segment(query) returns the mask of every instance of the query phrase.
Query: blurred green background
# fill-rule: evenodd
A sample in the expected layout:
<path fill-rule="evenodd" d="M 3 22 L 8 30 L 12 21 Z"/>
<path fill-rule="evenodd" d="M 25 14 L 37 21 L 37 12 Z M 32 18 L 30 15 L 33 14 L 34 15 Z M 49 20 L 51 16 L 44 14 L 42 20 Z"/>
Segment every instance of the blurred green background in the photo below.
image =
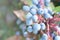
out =
<path fill-rule="evenodd" d="M 23 3 L 19 1 L 21 0 L 0 0 L 0 40 L 6 40 L 6 38 L 7 38 L 14 35 L 15 33 L 15 29 L 18 29 L 18 27 L 15 23 L 15 22 L 17 19 L 17 17 L 13 14 L 13 10 L 20 10 L 22 8 L 23 4 Z M 51 3 L 52 6 L 50 6 L 54 8 L 52 9 L 56 11 L 56 12 L 60 12 L 60 6 L 53 7 L 55 6 Z M 29 6 L 31 4 L 31 0 L 26 0 L 29 2 Z M 60 5 L 60 4 L 59 3 L 59 5 Z"/>

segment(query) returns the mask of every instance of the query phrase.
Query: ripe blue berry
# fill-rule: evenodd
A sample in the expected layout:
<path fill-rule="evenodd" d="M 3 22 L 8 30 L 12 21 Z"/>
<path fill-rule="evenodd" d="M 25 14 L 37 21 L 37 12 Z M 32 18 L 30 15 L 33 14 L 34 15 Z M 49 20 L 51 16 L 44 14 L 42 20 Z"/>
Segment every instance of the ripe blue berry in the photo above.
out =
<path fill-rule="evenodd" d="M 53 18 L 49 13 L 45 13 L 44 16 L 44 18 L 49 19 L 49 18 Z"/>
<path fill-rule="evenodd" d="M 33 22 L 37 22 L 38 20 L 38 19 L 37 15 L 33 15 L 35 16 L 32 16 Z"/>
<path fill-rule="evenodd" d="M 30 11 L 32 15 L 33 15 L 37 14 L 37 10 L 33 8 L 30 10 Z"/>
<path fill-rule="evenodd" d="M 51 34 L 53 39 L 55 38 L 56 34 L 54 32 Z"/>
<path fill-rule="evenodd" d="M 35 5 L 31 5 L 30 8 L 31 10 L 33 8 L 37 10 L 39 8 Z"/>
<path fill-rule="evenodd" d="M 32 26 L 28 26 L 27 31 L 31 33 L 33 31 Z"/>
<path fill-rule="evenodd" d="M 50 3 L 45 3 L 45 6 L 48 7 L 50 6 Z"/>
<path fill-rule="evenodd" d="M 43 34 L 41 38 L 41 40 L 48 40 L 48 38 L 47 34 Z"/>
<path fill-rule="evenodd" d="M 60 36 L 56 36 L 54 40 L 60 40 Z"/>
<path fill-rule="evenodd" d="M 35 34 L 39 33 L 38 32 L 41 28 L 40 24 L 36 23 L 33 25 L 33 33 Z"/>
<path fill-rule="evenodd" d="M 54 13 L 51 8 L 48 8 L 48 13 L 51 15 L 55 14 Z"/>
<path fill-rule="evenodd" d="M 48 9 L 46 8 L 44 8 L 44 14 L 47 13 L 48 13 Z"/>
<path fill-rule="evenodd" d="M 39 32 L 37 30 L 33 30 L 33 32 L 35 35 Z"/>
<path fill-rule="evenodd" d="M 23 6 L 23 10 L 29 12 L 30 11 L 30 7 L 25 5 Z"/>
<path fill-rule="evenodd" d="M 42 6 L 38 3 L 36 6 L 39 8 Z"/>
<path fill-rule="evenodd" d="M 32 3 L 36 5 L 38 4 L 38 0 L 32 0 Z"/>
<path fill-rule="evenodd" d="M 40 24 L 36 23 L 33 25 L 33 30 L 39 31 L 41 28 Z"/>
<path fill-rule="evenodd" d="M 44 23 L 40 23 L 41 26 L 41 30 L 45 30 L 46 29 L 46 25 Z"/>
<path fill-rule="evenodd" d="M 51 0 L 46 0 L 44 1 L 50 3 Z"/>
<path fill-rule="evenodd" d="M 28 36 L 28 32 L 24 32 L 23 36 L 26 37 Z"/>
<path fill-rule="evenodd" d="M 49 7 L 48 6 L 50 5 L 50 1 L 52 0 L 45 0 L 45 6 Z"/>
<path fill-rule="evenodd" d="M 45 11 L 41 8 L 38 9 L 38 14 L 43 14 L 44 12 Z"/>
<path fill-rule="evenodd" d="M 33 21 L 32 19 L 27 19 L 26 21 L 26 25 L 32 25 Z"/>
<path fill-rule="evenodd" d="M 30 12 L 26 15 L 26 19 L 31 19 L 32 15 Z"/>

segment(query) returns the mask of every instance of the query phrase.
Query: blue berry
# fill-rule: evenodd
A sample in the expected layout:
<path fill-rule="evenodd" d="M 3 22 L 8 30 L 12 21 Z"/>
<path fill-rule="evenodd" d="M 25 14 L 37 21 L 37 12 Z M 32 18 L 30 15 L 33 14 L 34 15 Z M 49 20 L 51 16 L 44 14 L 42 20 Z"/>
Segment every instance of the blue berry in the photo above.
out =
<path fill-rule="evenodd" d="M 23 36 L 26 37 L 28 36 L 28 32 L 24 32 Z"/>
<path fill-rule="evenodd" d="M 56 34 L 54 32 L 51 34 L 53 39 L 55 38 Z"/>
<path fill-rule="evenodd" d="M 32 15 L 30 12 L 26 15 L 26 19 L 31 19 Z"/>
<path fill-rule="evenodd" d="M 56 36 L 54 40 L 60 40 L 60 36 Z"/>
<path fill-rule="evenodd" d="M 52 15 L 52 11 L 50 10 L 48 10 L 48 13 Z"/>
<path fill-rule="evenodd" d="M 35 16 L 32 16 L 33 22 L 37 22 L 38 20 L 38 19 L 37 15 L 33 15 Z"/>
<path fill-rule="evenodd" d="M 44 1 L 50 3 L 51 0 L 46 0 Z"/>
<path fill-rule="evenodd" d="M 41 40 L 48 40 L 48 35 L 47 34 L 43 34 L 41 38 Z"/>
<path fill-rule="evenodd" d="M 23 10 L 29 12 L 30 11 L 30 7 L 25 5 L 23 6 Z"/>
<path fill-rule="evenodd" d="M 39 8 L 35 5 L 31 5 L 30 8 L 30 9 L 35 8 L 33 9 L 37 9 Z"/>
<path fill-rule="evenodd" d="M 44 14 L 48 13 L 48 9 L 46 8 L 44 8 Z"/>
<path fill-rule="evenodd" d="M 39 8 L 42 6 L 38 3 L 36 6 Z"/>
<path fill-rule="evenodd" d="M 51 8 L 48 8 L 48 12 L 51 16 L 52 15 L 54 14 Z"/>
<path fill-rule="evenodd" d="M 36 35 L 38 32 L 38 31 L 33 30 L 35 31 L 32 32 Z"/>
<path fill-rule="evenodd" d="M 49 18 L 53 18 L 49 13 L 45 13 L 44 16 L 44 18 L 49 19 Z"/>
<path fill-rule="evenodd" d="M 50 3 L 46 2 L 45 5 L 47 7 L 51 6 L 50 5 Z"/>
<path fill-rule="evenodd" d="M 31 33 L 33 31 L 32 26 L 28 26 L 27 31 Z"/>
<path fill-rule="evenodd" d="M 33 15 L 37 14 L 37 10 L 33 8 L 30 10 L 30 11 L 32 15 Z"/>
<path fill-rule="evenodd" d="M 35 34 L 39 33 L 38 32 L 41 28 L 40 24 L 36 23 L 34 24 L 33 25 L 33 33 Z"/>
<path fill-rule="evenodd" d="M 38 4 L 38 0 L 32 0 L 32 3 L 36 5 Z"/>
<path fill-rule="evenodd" d="M 49 7 L 48 6 L 50 5 L 50 1 L 52 0 L 45 0 L 45 6 Z"/>
<path fill-rule="evenodd" d="M 41 30 L 45 30 L 46 29 L 46 25 L 44 23 L 40 23 L 41 26 Z"/>
<path fill-rule="evenodd" d="M 39 31 L 41 28 L 40 24 L 36 23 L 33 25 L 33 30 Z"/>
<path fill-rule="evenodd" d="M 32 19 L 27 19 L 26 21 L 26 25 L 32 25 L 33 21 Z"/>
<path fill-rule="evenodd" d="M 38 14 L 43 14 L 44 12 L 45 11 L 41 8 L 38 9 Z"/>

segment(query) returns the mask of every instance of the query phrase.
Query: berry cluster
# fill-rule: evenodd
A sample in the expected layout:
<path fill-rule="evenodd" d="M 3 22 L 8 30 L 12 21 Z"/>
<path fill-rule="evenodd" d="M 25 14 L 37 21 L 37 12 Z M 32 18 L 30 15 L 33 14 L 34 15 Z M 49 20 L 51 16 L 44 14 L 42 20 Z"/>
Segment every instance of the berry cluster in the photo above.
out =
<path fill-rule="evenodd" d="M 37 34 L 41 35 L 40 39 L 38 40 L 60 40 L 60 35 L 59 37 L 60 33 L 60 29 L 59 25 L 58 25 L 54 22 L 59 21 L 56 19 L 59 19 L 60 21 L 60 18 L 56 16 L 55 15 L 55 14 L 50 7 L 50 1 L 52 0 L 32 0 L 32 4 L 33 3 L 31 6 L 25 5 L 24 4 L 23 9 L 26 13 L 27 11 L 26 18 L 26 29 L 25 27 L 26 31 L 24 31 L 23 35 L 24 33 L 24 37 L 28 37 L 30 36 L 27 36 L 31 34 L 31 36 L 33 32 L 33 35 L 39 35 Z M 34 36 L 33 37 L 32 35 L 33 39 L 35 39 Z M 56 15 L 58 15 L 57 13 Z"/>

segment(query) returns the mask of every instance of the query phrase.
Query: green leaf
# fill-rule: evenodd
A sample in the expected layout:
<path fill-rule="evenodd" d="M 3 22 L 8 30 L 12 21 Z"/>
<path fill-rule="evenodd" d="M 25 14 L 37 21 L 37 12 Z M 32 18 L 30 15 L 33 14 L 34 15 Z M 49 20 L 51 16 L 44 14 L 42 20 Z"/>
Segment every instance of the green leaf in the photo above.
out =
<path fill-rule="evenodd" d="M 55 8 L 54 10 L 57 12 L 60 12 L 60 6 L 56 7 Z"/>

